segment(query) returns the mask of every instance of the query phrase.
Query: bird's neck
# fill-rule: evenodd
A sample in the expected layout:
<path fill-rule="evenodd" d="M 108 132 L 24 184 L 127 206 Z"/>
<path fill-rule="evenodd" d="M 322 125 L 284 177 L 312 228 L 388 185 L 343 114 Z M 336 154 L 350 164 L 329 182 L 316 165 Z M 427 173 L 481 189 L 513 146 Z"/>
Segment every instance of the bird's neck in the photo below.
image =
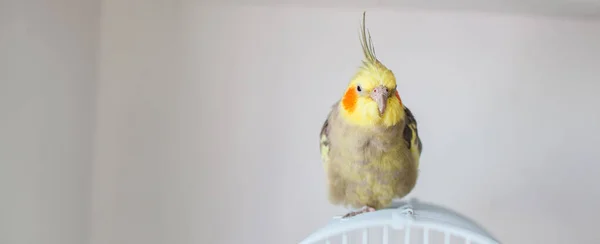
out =
<path fill-rule="evenodd" d="M 340 116 L 348 123 L 355 126 L 362 127 L 379 127 L 386 128 L 395 126 L 404 121 L 405 115 L 404 110 L 400 103 L 390 103 L 387 108 L 385 112 L 380 116 L 377 111 L 370 113 L 360 113 L 360 111 L 356 111 L 350 112 L 346 110 L 342 105 L 338 107 Z"/>

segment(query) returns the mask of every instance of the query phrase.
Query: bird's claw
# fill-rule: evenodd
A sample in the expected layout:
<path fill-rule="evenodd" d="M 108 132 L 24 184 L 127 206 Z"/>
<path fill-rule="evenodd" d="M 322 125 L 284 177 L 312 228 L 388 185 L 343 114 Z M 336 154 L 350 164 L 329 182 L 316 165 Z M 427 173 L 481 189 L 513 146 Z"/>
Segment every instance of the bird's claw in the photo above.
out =
<path fill-rule="evenodd" d="M 375 210 L 374 208 L 370 207 L 366 207 L 362 209 L 362 210 L 350 212 L 343 216 L 342 218 L 347 218 L 355 216 L 363 213 L 370 212 L 374 212 Z"/>

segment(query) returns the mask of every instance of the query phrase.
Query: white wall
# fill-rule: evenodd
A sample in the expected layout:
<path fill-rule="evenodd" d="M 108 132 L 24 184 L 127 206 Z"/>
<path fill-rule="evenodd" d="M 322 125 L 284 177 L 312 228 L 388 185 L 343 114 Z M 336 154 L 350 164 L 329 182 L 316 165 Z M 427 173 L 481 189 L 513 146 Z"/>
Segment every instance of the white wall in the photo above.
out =
<path fill-rule="evenodd" d="M 100 1 L 0 1 L 0 243 L 134 243 L 294 243 L 325 223 L 329 217 L 346 211 L 328 204 L 316 137 L 330 104 L 338 98 L 361 59 L 356 38 L 361 9 L 258 7 L 208 7 L 189 2 L 104 0 L 100 24 Z M 381 59 L 398 74 L 403 99 L 417 115 L 425 147 L 421 180 L 411 196 L 453 208 L 480 222 L 505 243 L 596 243 L 600 238 L 593 224 L 600 215 L 596 208 L 600 202 L 598 155 L 597 151 L 600 114 L 596 111 L 600 56 L 600 23 L 502 15 L 433 12 L 369 11 L 368 21 Z M 96 64 L 97 43 L 100 56 Z"/>
<path fill-rule="evenodd" d="M 99 1 L 54 0 L 50 1 L 0 1 L 0 243 L 7 244 L 79 244 L 88 242 L 90 214 L 92 151 L 95 110 L 95 58 L 99 20 Z"/>
<path fill-rule="evenodd" d="M 179 2 L 104 0 L 103 10 L 94 173 L 93 214 L 93 243 L 295 243 L 327 221 L 330 216 L 345 213 L 344 209 L 331 206 L 326 199 L 325 179 L 319 159 L 317 135 L 329 107 L 341 93 L 361 60 L 357 32 L 361 9 L 259 7 L 211 7 Z M 419 120 L 424 146 L 421 177 L 412 197 L 450 207 L 478 221 L 505 243 L 595 243 L 600 239 L 592 224 L 600 215 L 596 208 L 600 202 L 598 154 L 595 149 L 600 117 L 596 111 L 600 56 L 600 23 L 517 16 L 436 12 L 370 11 L 368 20 L 380 58 L 397 74 L 401 94 Z"/>

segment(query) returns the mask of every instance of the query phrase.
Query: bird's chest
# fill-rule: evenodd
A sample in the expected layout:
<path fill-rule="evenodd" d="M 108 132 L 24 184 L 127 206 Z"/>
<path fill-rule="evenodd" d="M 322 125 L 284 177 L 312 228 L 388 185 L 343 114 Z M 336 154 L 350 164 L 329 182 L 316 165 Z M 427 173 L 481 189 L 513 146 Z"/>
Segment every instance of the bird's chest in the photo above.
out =
<path fill-rule="evenodd" d="M 407 150 L 406 146 L 402 140 L 402 137 L 393 131 L 390 131 L 386 133 L 379 133 L 355 131 L 349 131 L 346 133 L 341 133 L 341 138 L 339 138 L 339 144 L 334 149 L 339 156 L 340 161 L 347 163 L 354 164 L 357 166 L 366 165 L 379 166 L 392 165 L 401 163 L 402 161 L 406 161 L 405 153 Z"/>

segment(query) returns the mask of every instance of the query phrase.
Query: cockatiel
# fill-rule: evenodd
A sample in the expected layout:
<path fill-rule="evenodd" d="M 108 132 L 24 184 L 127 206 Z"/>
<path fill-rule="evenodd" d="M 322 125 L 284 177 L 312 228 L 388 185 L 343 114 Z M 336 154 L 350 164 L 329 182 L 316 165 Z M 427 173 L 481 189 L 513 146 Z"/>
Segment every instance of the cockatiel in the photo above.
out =
<path fill-rule="evenodd" d="M 417 131 L 417 123 L 412 113 L 403 103 L 397 91 L 396 79 L 393 73 L 376 58 L 371 36 L 365 32 L 365 12 L 363 16 L 360 34 L 364 57 L 363 64 L 349 83 L 341 99 L 334 104 L 323 125 L 320 134 L 320 149 L 329 187 L 329 201 L 334 204 L 363 209 L 348 213 L 343 217 L 350 217 L 361 213 L 374 211 L 389 206 L 394 198 L 402 198 L 412 191 L 417 182 L 419 162 L 422 149 L 422 144 Z"/>

